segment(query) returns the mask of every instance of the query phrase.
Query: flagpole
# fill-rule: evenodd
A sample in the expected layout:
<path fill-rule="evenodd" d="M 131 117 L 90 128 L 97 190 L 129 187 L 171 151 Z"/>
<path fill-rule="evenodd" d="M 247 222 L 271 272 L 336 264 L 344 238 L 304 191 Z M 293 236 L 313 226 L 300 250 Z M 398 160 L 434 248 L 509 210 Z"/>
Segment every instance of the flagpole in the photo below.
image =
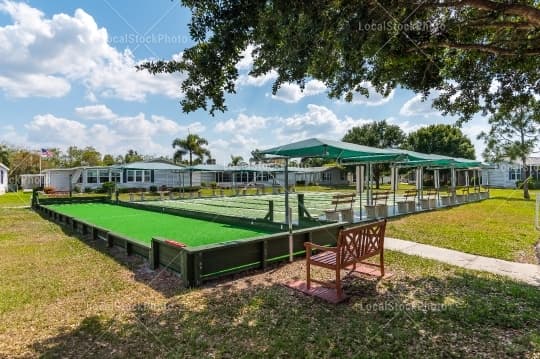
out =
<path fill-rule="evenodd" d="M 40 151 L 39 156 L 39 168 L 40 172 L 38 173 L 42 174 L 42 154 Z"/>

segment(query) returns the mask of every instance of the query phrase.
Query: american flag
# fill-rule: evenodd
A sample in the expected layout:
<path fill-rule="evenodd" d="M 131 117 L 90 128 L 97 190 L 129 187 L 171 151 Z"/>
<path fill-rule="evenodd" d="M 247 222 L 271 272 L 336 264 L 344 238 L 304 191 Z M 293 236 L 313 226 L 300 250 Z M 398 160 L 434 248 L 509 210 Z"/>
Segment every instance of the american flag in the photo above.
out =
<path fill-rule="evenodd" d="M 50 158 L 54 156 L 53 152 L 47 149 L 43 148 L 41 150 L 41 157 L 44 158 Z"/>

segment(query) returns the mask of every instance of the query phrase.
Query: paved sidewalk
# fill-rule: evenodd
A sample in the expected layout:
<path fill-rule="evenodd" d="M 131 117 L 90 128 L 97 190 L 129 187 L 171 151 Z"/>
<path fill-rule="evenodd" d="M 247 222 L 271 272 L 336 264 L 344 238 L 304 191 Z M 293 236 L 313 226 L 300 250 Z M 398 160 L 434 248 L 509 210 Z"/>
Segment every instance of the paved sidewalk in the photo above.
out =
<path fill-rule="evenodd" d="M 490 273 L 507 276 L 520 281 L 528 283 L 533 285 L 540 286 L 540 265 L 518 263 L 492 258 L 469 254 L 453 250 L 393 238 L 385 237 L 385 249 L 387 249 L 431 259 L 468 269 L 490 272 Z"/>

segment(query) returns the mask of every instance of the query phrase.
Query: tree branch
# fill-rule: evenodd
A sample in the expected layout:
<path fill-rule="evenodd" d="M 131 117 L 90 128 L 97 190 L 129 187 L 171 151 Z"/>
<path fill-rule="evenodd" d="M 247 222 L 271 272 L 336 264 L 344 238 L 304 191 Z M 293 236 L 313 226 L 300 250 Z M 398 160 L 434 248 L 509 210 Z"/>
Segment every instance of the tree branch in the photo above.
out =
<path fill-rule="evenodd" d="M 540 9 L 530 5 L 507 3 L 505 3 L 487 0 L 463 0 L 459 1 L 447 1 L 428 3 L 424 6 L 429 7 L 441 7 L 448 8 L 452 7 L 457 8 L 466 7 L 470 7 L 482 10 L 494 11 L 502 14 L 522 17 L 535 26 L 540 28 Z"/>
<path fill-rule="evenodd" d="M 450 42 L 439 42 L 441 43 L 428 44 L 422 45 L 423 48 L 438 47 L 454 49 L 467 50 L 475 50 L 480 52 L 489 53 L 502 56 L 516 56 L 517 54 L 530 55 L 540 55 L 540 48 L 518 49 L 508 49 L 490 45 L 474 44 L 465 44 Z"/>

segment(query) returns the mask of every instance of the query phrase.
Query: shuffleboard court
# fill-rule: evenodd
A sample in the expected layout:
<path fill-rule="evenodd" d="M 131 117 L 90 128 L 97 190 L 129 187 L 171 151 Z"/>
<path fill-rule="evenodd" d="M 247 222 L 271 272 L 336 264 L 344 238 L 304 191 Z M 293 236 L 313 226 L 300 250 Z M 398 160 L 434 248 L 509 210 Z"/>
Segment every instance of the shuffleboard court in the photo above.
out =
<path fill-rule="evenodd" d="M 74 204 L 48 205 L 48 207 L 62 214 L 90 223 L 136 240 L 149 246 L 153 237 L 161 237 L 177 241 L 190 246 L 197 246 L 231 241 L 241 239 L 253 238 L 258 236 L 276 233 L 266 228 L 259 228 L 255 226 L 240 226 L 166 214 L 102 203 L 88 203 L 84 204 Z"/>

